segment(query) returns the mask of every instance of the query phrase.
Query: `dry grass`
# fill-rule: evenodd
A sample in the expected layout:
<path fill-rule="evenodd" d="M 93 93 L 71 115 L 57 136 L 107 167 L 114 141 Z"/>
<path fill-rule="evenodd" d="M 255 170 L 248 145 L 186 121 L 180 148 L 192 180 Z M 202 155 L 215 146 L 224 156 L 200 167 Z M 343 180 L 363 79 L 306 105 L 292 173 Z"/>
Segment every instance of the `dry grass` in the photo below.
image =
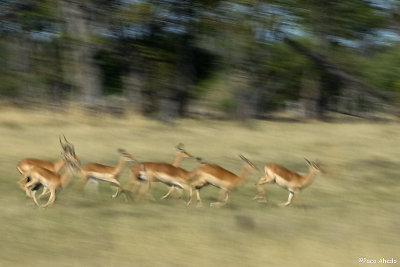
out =
<path fill-rule="evenodd" d="M 250 129 L 231 122 L 182 120 L 171 126 L 133 115 L 122 119 L 99 115 L 86 116 L 78 112 L 58 113 L 35 110 L 26 111 L 3 108 L 0 112 L 0 127 L 1 167 L 0 184 L 2 189 L 0 214 L 0 266 L 251 266 L 358 266 L 360 256 L 370 259 L 393 258 L 400 262 L 398 250 L 399 238 L 400 208 L 398 202 L 400 163 L 399 135 L 400 127 L 397 123 L 376 124 L 363 122 L 349 123 L 290 123 L 254 121 Z M 307 170 L 303 157 L 320 160 L 327 173 L 317 178 L 313 184 L 300 194 L 305 208 L 295 206 L 281 209 L 278 204 L 287 200 L 287 192 L 273 185 L 266 186 L 269 198 L 268 204 L 259 204 L 251 200 L 255 193 L 255 182 L 263 173 L 253 173 L 248 179 L 247 183 L 233 192 L 228 206 L 221 209 L 211 209 L 206 206 L 218 197 L 218 189 L 211 187 L 201 190 L 205 208 L 186 208 L 181 200 L 175 198 L 164 201 L 158 200 L 168 189 L 164 184 L 155 185 L 152 192 L 155 201 L 124 202 L 122 198 L 111 200 L 112 191 L 107 184 L 100 184 L 100 195 L 83 194 L 74 188 L 74 182 L 59 194 L 54 206 L 46 210 L 38 210 L 17 186 L 18 173 L 15 168 L 17 162 L 25 156 L 56 160 L 60 154 L 58 135 L 63 133 L 75 144 L 77 154 L 83 163 L 93 161 L 114 165 L 118 159 L 117 148 L 124 148 L 141 161 L 171 161 L 174 153 L 173 146 L 182 141 L 189 152 L 236 172 L 241 162 L 237 154 L 242 153 L 261 168 L 266 162 L 276 162 L 303 173 Z M 194 162 L 185 159 L 183 167 L 189 169 L 196 167 Z M 123 183 L 127 183 L 128 175 L 126 168 L 121 178 Z"/>

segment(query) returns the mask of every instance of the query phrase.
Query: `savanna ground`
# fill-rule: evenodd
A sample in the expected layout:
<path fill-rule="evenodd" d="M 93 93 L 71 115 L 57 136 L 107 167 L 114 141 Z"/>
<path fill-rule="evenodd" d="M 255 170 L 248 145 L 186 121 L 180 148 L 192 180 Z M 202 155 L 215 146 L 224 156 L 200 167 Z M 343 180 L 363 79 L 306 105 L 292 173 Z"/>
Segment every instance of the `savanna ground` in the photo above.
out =
<path fill-rule="evenodd" d="M 371 264 L 358 262 L 361 257 L 369 260 L 394 259 L 400 265 L 400 220 L 399 191 L 400 125 L 396 123 L 373 123 L 357 121 L 343 123 L 254 121 L 249 128 L 234 122 L 199 120 L 181 120 L 171 125 L 133 115 L 118 119 L 102 115 L 83 115 L 78 112 L 57 113 L 38 110 L 22 110 L 3 108 L 0 112 L 0 169 L 1 202 L 0 211 L 0 266 L 362 266 Z M 320 161 L 326 173 L 317 177 L 312 185 L 300 194 L 303 206 L 282 208 L 278 205 L 287 200 L 288 192 L 274 185 L 265 185 L 269 201 L 266 205 L 251 200 L 256 191 L 255 182 L 263 173 L 252 173 L 243 186 L 232 192 L 229 205 L 219 209 L 209 208 L 209 203 L 217 200 L 219 190 L 211 186 L 202 190 L 204 208 L 196 208 L 194 204 L 187 209 L 177 193 L 169 200 L 158 200 L 168 190 L 164 184 L 155 184 L 151 193 L 156 199 L 125 202 L 123 197 L 110 199 L 114 189 L 103 183 L 99 184 L 100 193 L 94 195 L 93 184 L 89 184 L 85 193 L 76 189 L 76 177 L 65 190 L 60 191 L 54 205 L 47 209 L 38 209 L 15 184 L 19 177 L 15 167 L 18 161 L 25 157 L 32 157 L 55 160 L 61 156 L 58 137 L 63 133 L 74 145 L 82 163 L 92 161 L 113 165 L 118 161 L 117 147 L 124 148 L 140 161 L 154 161 L 171 162 L 174 155 L 173 145 L 183 142 L 188 152 L 235 172 L 240 168 L 241 161 L 237 155 L 242 153 L 261 169 L 266 162 L 275 162 L 304 174 L 308 169 L 302 157 Z M 197 165 L 193 160 L 185 159 L 182 166 L 190 170 Z M 125 168 L 120 179 L 124 185 L 128 182 L 128 168 Z"/>

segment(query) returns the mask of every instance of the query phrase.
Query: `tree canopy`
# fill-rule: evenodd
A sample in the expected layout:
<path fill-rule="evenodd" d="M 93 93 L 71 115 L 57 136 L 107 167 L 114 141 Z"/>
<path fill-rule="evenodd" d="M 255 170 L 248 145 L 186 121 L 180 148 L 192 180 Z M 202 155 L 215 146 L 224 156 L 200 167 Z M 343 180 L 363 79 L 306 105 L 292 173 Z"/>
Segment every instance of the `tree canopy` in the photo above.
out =
<path fill-rule="evenodd" d="M 11 101 L 44 101 L 60 105 L 67 99 L 77 101 L 85 106 L 94 107 L 110 96 L 117 96 L 142 113 L 167 118 L 185 116 L 190 112 L 193 101 L 208 102 L 207 106 L 237 118 L 262 117 L 267 112 L 283 108 L 294 103 L 301 107 L 304 116 L 319 117 L 330 111 L 358 114 L 362 111 L 379 109 L 383 103 L 398 105 L 400 86 L 400 72 L 396 71 L 400 57 L 398 46 L 400 39 L 400 1 L 387 2 L 359 0 L 341 1 L 277 0 L 259 1 L 255 0 L 197 1 L 192 0 L 80 1 L 65 0 L 45 1 L 6 1 L 0 1 L 0 35 L 0 94 Z"/>

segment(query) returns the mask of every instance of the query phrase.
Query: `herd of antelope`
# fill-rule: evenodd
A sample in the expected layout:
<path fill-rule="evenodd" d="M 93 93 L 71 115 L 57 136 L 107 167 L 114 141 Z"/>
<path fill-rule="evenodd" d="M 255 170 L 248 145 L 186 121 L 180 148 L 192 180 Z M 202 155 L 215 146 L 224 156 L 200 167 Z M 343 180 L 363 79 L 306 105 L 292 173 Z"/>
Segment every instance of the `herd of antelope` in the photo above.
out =
<path fill-rule="evenodd" d="M 117 166 L 108 166 L 97 163 L 88 163 L 82 166 L 75 152 L 74 145 L 67 140 L 64 135 L 64 141 L 60 138 L 60 142 L 62 149 L 62 157 L 57 161 L 53 162 L 30 158 L 23 159 L 17 165 L 17 169 L 22 176 L 18 184 L 34 202 L 39 207 L 48 207 L 54 203 L 57 190 L 66 186 L 70 178 L 74 174 L 79 177 L 84 186 L 90 180 L 105 181 L 118 188 L 112 197 L 116 198 L 123 190 L 126 194 L 126 188 L 132 188 L 131 192 L 141 192 L 140 188 L 144 185 L 148 194 L 152 183 L 157 182 L 163 183 L 170 187 L 168 192 L 161 198 L 164 199 L 171 195 L 177 187 L 188 192 L 189 198 L 185 205 L 189 206 L 192 201 L 193 189 L 196 193 L 197 207 L 201 207 L 200 189 L 208 185 L 212 185 L 221 189 L 222 196 L 219 202 L 210 203 L 210 207 L 220 207 L 227 204 L 230 192 L 244 182 L 249 171 L 258 170 L 256 166 L 243 156 L 239 155 L 243 162 L 241 169 L 237 175 L 217 165 L 204 162 L 199 158 L 193 156 L 184 150 L 183 144 L 177 145 L 175 158 L 171 164 L 156 162 L 137 162 L 129 153 L 122 149 L 118 149 L 120 156 Z M 268 183 L 275 183 L 289 191 L 289 196 L 287 202 L 281 205 L 286 206 L 292 203 L 292 199 L 304 188 L 310 184 L 317 173 L 323 172 L 318 165 L 305 159 L 309 169 L 308 175 L 302 176 L 279 165 L 271 163 L 264 166 L 265 176 L 259 179 L 257 186 L 257 193 L 253 200 L 266 201 L 265 192 L 262 185 Z M 130 179 L 128 184 L 123 188 L 118 178 L 125 164 L 131 160 L 137 163 L 130 168 Z M 198 166 L 192 171 L 188 171 L 178 166 L 183 158 L 193 158 L 198 162 Z M 46 205 L 40 206 L 35 193 L 42 187 L 44 188 L 39 199 L 51 193 Z"/>

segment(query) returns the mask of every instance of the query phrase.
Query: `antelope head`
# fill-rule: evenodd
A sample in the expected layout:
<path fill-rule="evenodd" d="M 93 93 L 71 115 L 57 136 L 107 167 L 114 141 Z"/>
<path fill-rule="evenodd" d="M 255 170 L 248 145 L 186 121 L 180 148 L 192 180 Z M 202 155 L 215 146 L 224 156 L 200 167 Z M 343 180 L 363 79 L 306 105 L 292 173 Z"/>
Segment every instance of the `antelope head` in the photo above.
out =
<path fill-rule="evenodd" d="M 175 146 L 175 150 L 179 153 L 180 153 L 183 158 L 187 157 L 188 158 L 193 158 L 193 155 L 192 155 L 185 150 L 184 149 L 184 145 L 183 143 L 179 143 L 179 144 Z"/>
<path fill-rule="evenodd" d="M 64 158 L 67 166 L 72 170 L 78 170 L 80 168 L 80 164 L 79 160 L 76 159 L 72 154 L 68 153 L 64 153 Z"/>
<path fill-rule="evenodd" d="M 122 157 L 127 161 L 138 161 L 134 158 L 132 158 L 134 157 L 125 150 L 120 148 L 117 150 L 118 152 L 121 156 Z"/>
<path fill-rule="evenodd" d="M 68 141 L 65 136 L 64 134 L 63 137 L 65 141 L 65 143 L 63 143 L 60 135 L 59 138 L 60 144 L 63 150 L 63 153 L 71 155 L 74 159 L 76 161 L 79 163 L 80 162 L 78 158 L 75 153 L 75 149 L 73 144 Z"/>
<path fill-rule="evenodd" d="M 205 163 L 201 157 L 195 157 L 195 160 L 200 164 L 206 164 L 206 161 Z"/>
<path fill-rule="evenodd" d="M 324 173 L 324 172 L 319 165 L 319 164 L 316 163 L 308 160 L 309 159 L 304 158 L 308 166 L 316 173 Z"/>

